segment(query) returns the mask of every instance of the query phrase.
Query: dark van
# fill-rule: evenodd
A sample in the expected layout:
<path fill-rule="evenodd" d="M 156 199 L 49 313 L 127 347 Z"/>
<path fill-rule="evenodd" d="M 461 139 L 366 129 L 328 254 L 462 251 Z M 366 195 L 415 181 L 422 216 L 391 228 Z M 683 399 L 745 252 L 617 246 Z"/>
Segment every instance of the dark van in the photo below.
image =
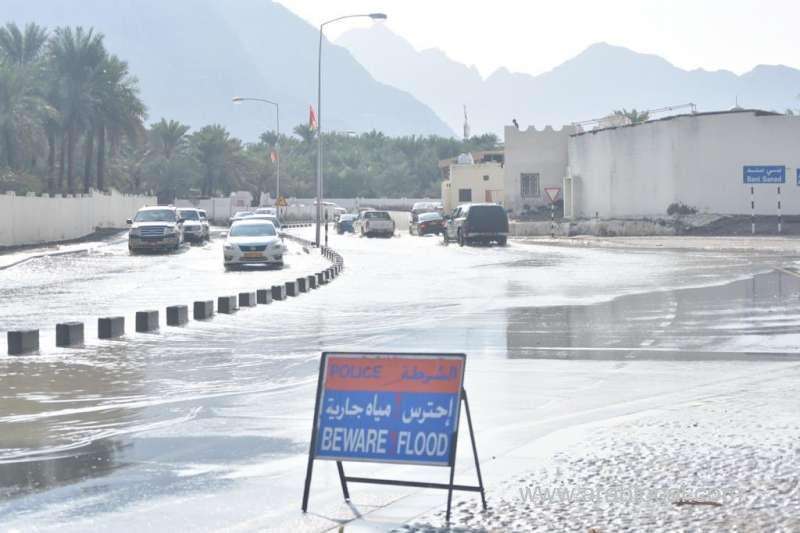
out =
<path fill-rule="evenodd" d="M 456 241 L 460 245 L 481 243 L 486 244 L 494 242 L 502 246 L 506 245 L 509 229 L 508 217 L 504 208 L 498 204 L 476 203 L 458 206 L 448 219 L 444 237 L 445 243 Z"/>

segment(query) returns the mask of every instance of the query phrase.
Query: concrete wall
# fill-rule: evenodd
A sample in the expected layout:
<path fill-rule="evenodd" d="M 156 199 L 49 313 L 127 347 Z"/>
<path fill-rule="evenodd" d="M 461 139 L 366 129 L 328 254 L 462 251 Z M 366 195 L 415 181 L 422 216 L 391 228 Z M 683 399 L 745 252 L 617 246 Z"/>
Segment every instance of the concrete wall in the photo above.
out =
<path fill-rule="evenodd" d="M 155 197 L 126 195 L 113 191 L 109 194 L 94 192 L 88 195 L 79 195 L 66 197 L 34 196 L 36 195 L 18 196 L 12 193 L 0 194 L 0 246 L 16 246 L 76 239 L 90 234 L 98 228 L 126 228 L 126 219 L 133 216 L 141 206 L 157 204 Z"/>
<path fill-rule="evenodd" d="M 800 165 L 800 118 L 781 115 L 765 115 L 750 111 L 681 116 L 637 125 L 575 135 L 569 139 L 569 170 L 574 182 L 574 207 L 576 217 L 622 217 L 663 216 L 671 203 L 680 202 L 697 208 L 700 212 L 724 214 L 750 214 L 750 186 L 743 183 L 743 165 L 786 165 L 786 183 L 780 186 L 783 214 L 800 214 L 800 188 L 797 184 L 796 170 Z M 754 184 L 756 214 L 774 215 L 777 211 L 777 186 L 773 184 Z"/>
<path fill-rule="evenodd" d="M 449 213 L 462 202 L 459 201 L 459 189 L 471 189 L 471 202 L 493 202 L 504 203 L 504 170 L 501 164 L 493 162 L 476 164 L 454 164 L 449 167 L 449 180 L 442 181 L 442 202 L 445 212 Z"/>
<path fill-rule="evenodd" d="M 558 131 L 547 125 L 542 131 L 530 126 L 527 130 L 520 130 L 512 126 L 505 126 L 505 164 L 504 169 L 505 191 L 505 205 L 512 213 L 522 211 L 524 205 L 535 207 L 548 205 L 549 201 L 543 190 L 548 187 L 561 187 L 568 165 L 568 146 L 570 137 L 575 131 L 573 126 L 565 126 Z M 520 175 L 524 173 L 538 173 L 540 177 L 539 196 L 521 198 Z"/>

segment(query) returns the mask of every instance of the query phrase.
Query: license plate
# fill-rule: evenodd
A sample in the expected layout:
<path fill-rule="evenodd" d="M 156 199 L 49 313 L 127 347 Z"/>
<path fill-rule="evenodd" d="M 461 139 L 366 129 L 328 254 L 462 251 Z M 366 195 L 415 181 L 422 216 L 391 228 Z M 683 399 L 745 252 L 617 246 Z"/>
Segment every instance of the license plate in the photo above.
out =
<path fill-rule="evenodd" d="M 245 258 L 262 258 L 263 256 L 261 252 L 245 252 L 244 255 Z"/>

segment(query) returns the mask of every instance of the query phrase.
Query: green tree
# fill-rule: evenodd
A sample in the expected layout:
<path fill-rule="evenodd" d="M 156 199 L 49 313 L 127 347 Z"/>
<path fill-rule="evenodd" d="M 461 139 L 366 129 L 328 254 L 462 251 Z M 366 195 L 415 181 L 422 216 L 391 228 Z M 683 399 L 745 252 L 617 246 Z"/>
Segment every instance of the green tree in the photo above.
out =
<path fill-rule="evenodd" d="M 649 119 L 649 112 L 645 111 L 637 111 L 635 108 L 630 110 L 630 111 L 624 108 L 623 109 L 614 111 L 613 114 L 617 116 L 621 116 L 629 119 L 632 124 L 636 124 L 644 122 Z"/>
<path fill-rule="evenodd" d="M 173 155 L 187 146 L 187 133 L 191 127 L 174 120 L 167 121 L 164 117 L 159 122 L 152 125 L 150 130 L 151 140 L 156 150 L 166 159 L 171 159 Z"/>
<path fill-rule="evenodd" d="M 56 103 L 62 116 L 63 131 L 62 152 L 66 151 L 66 166 L 67 188 L 70 193 L 75 193 L 74 174 L 74 155 L 77 142 L 82 131 L 93 128 L 95 115 L 97 89 L 96 85 L 101 77 L 102 69 L 106 62 L 107 56 L 103 43 L 103 36 L 78 26 L 74 31 L 71 27 L 56 28 L 50 43 L 50 52 L 53 63 L 53 69 L 57 77 Z"/>
<path fill-rule="evenodd" d="M 313 141 L 316 137 L 316 130 L 312 129 L 308 124 L 299 124 L 293 128 L 293 132 L 302 139 L 303 143 L 310 146 Z"/>
<path fill-rule="evenodd" d="M 45 29 L 31 22 L 22 30 L 14 23 L 7 23 L 4 27 L 0 27 L 0 61 L 7 64 L 22 66 L 34 64 L 40 60 L 44 46 L 47 40 L 47 33 Z"/>

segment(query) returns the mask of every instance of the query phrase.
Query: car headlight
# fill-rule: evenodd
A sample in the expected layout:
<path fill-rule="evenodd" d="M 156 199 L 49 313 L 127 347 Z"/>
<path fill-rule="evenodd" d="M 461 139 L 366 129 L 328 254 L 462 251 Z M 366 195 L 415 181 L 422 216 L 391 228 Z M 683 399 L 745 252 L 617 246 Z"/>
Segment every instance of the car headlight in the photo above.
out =
<path fill-rule="evenodd" d="M 234 245 L 229 243 L 225 243 L 223 247 L 224 250 L 229 251 L 233 250 L 234 249 Z"/>

